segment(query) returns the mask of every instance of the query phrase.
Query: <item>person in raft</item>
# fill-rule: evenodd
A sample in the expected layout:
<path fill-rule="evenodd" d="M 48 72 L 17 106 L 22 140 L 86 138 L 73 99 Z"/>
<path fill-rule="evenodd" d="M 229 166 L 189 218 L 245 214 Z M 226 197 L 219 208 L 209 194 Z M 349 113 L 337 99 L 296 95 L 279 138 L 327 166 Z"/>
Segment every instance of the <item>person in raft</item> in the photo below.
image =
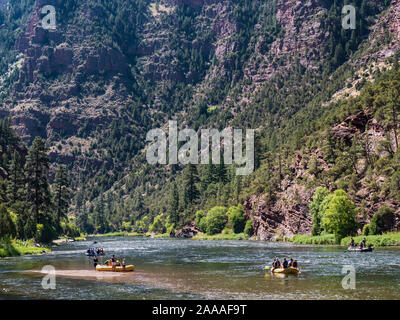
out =
<path fill-rule="evenodd" d="M 350 246 L 350 247 L 354 247 L 355 245 L 355 243 L 353 237 L 351 237 Z"/>
<path fill-rule="evenodd" d="M 272 265 L 273 266 L 272 271 L 275 269 L 282 268 L 298 268 L 298 264 L 297 260 L 293 260 L 291 257 L 289 263 L 284 257 L 282 264 L 280 262 L 278 258 L 274 258 Z"/>
<path fill-rule="evenodd" d="M 276 268 L 280 268 L 281 264 L 278 258 L 276 257 L 274 260 L 273 264 L 272 265 L 274 269 Z"/>
<path fill-rule="evenodd" d="M 112 255 L 111 261 L 111 265 L 114 271 L 116 268 L 116 259 L 115 255 Z"/>
<path fill-rule="evenodd" d="M 96 254 L 95 254 L 93 259 L 94 265 L 95 270 L 98 263 L 98 258 Z"/>
<path fill-rule="evenodd" d="M 283 257 L 282 268 L 286 269 L 287 267 L 288 269 L 288 262 L 285 257 L 284 259 Z"/>
<path fill-rule="evenodd" d="M 366 238 L 364 237 L 362 241 L 364 249 L 365 248 L 367 247 L 366 244 Z"/>

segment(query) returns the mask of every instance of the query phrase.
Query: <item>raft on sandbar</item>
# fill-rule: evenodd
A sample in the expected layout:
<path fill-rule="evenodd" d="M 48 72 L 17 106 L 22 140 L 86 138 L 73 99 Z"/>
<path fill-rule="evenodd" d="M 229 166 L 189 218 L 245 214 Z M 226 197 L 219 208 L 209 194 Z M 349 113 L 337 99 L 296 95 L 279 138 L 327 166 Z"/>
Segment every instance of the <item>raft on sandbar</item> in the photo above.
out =
<path fill-rule="evenodd" d="M 96 271 L 102 271 L 119 272 L 130 272 L 134 271 L 134 265 L 128 265 L 124 267 L 121 266 L 117 266 L 113 268 L 112 266 L 102 265 L 97 265 L 96 267 Z"/>

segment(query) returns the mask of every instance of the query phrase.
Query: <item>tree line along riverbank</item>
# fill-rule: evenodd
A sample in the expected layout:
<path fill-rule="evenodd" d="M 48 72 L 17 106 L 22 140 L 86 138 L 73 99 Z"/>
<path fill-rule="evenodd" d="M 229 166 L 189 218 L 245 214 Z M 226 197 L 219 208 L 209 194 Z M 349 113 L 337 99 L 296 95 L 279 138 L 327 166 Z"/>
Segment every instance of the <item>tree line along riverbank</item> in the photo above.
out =
<path fill-rule="evenodd" d="M 276 241 L 281 242 L 289 242 L 294 244 L 311 245 L 340 245 L 336 242 L 334 234 L 325 234 L 316 236 L 308 235 L 296 235 L 292 238 L 277 238 Z M 375 247 L 400 246 L 400 232 L 390 232 L 380 235 L 362 235 L 353 237 L 355 243 L 360 243 L 365 236 L 367 241 L 367 245 L 372 245 Z M 340 244 L 342 246 L 348 246 L 350 242 L 351 236 L 341 239 Z"/>

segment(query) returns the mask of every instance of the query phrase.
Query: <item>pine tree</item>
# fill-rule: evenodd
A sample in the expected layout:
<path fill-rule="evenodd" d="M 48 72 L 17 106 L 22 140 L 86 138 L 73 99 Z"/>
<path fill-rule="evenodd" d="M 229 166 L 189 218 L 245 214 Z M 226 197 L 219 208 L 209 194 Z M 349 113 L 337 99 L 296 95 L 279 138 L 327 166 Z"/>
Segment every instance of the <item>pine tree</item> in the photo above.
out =
<path fill-rule="evenodd" d="M 103 194 L 101 194 L 99 199 L 97 202 L 95 210 L 95 224 L 96 232 L 103 233 L 107 232 L 108 226 L 104 208 L 104 199 Z"/>
<path fill-rule="evenodd" d="M 217 180 L 217 170 L 216 165 L 213 164 L 211 158 L 205 169 L 205 172 L 202 177 L 201 182 L 201 190 L 202 192 L 206 191 L 209 185 L 215 183 Z"/>
<path fill-rule="evenodd" d="M 19 154 L 15 149 L 14 151 L 9 166 L 9 174 L 7 186 L 7 197 L 10 203 L 13 204 L 19 201 L 24 199 L 24 174 L 23 169 L 21 165 L 21 159 Z"/>
<path fill-rule="evenodd" d="M 220 162 L 216 167 L 216 175 L 217 181 L 223 183 L 227 182 L 227 173 L 226 168 L 224 163 L 224 159 L 222 153 L 220 155 Z"/>
<path fill-rule="evenodd" d="M 399 103 L 400 95 L 400 83 L 396 81 L 390 91 L 390 101 L 388 105 L 389 110 L 390 114 L 390 120 L 391 124 L 394 134 L 396 149 L 397 150 L 399 146 L 398 137 L 398 129 L 399 125 L 398 123 L 400 108 L 400 101 Z"/>
<path fill-rule="evenodd" d="M 28 154 L 25 166 L 26 178 L 26 202 L 30 205 L 32 218 L 37 223 L 51 222 L 51 215 L 50 211 L 51 207 L 51 197 L 49 185 L 47 177 L 49 168 L 48 148 L 45 141 L 41 138 L 37 137 L 30 148 Z"/>
<path fill-rule="evenodd" d="M 170 222 L 175 224 L 175 226 L 177 226 L 179 222 L 179 196 L 178 189 L 176 183 L 173 183 L 173 185 L 170 197 L 168 213 Z"/>
<path fill-rule="evenodd" d="M 195 165 L 191 164 L 189 164 L 184 170 L 183 178 L 184 180 L 184 184 L 183 182 L 184 188 L 184 200 L 185 206 L 186 208 L 189 204 L 193 204 L 198 199 L 199 195 L 199 191 L 196 184 L 200 181 L 199 180 L 197 169 Z"/>
<path fill-rule="evenodd" d="M 77 227 L 78 227 L 80 231 L 89 233 L 90 234 L 94 232 L 94 230 L 93 226 L 90 222 L 88 216 L 88 214 L 86 206 L 83 206 L 83 208 L 82 212 L 78 215 L 77 220 Z"/>
<path fill-rule="evenodd" d="M 67 170 L 65 166 L 60 165 L 57 170 L 55 179 L 54 196 L 55 215 L 56 221 L 56 226 L 60 232 L 60 224 L 62 220 L 66 220 L 71 198 L 71 193 L 69 188 L 68 175 Z"/>

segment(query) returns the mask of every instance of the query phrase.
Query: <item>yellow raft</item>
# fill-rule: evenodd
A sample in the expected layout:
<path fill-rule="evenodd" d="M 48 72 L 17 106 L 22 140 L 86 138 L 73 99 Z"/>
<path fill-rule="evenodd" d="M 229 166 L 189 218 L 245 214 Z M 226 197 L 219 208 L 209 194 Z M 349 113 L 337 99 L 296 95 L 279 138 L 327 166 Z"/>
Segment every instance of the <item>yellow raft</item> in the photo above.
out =
<path fill-rule="evenodd" d="M 103 271 L 126 272 L 130 272 L 134 271 L 134 265 L 126 265 L 124 269 L 122 266 L 116 266 L 114 271 L 113 266 L 101 265 L 97 265 L 96 267 L 96 271 Z"/>
<path fill-rule="evenodd" d="M 299 273 L 299 269 L 297 268 L 285 268 L 287 269 L 282 268 L 278 268 L 274 269 L 272 267 L 271 272 L 272 273 L 288 274 L 292 274 L 297 275 Z M 271 267 L 265 267 L 266 271 L 267 270 Z"/>

